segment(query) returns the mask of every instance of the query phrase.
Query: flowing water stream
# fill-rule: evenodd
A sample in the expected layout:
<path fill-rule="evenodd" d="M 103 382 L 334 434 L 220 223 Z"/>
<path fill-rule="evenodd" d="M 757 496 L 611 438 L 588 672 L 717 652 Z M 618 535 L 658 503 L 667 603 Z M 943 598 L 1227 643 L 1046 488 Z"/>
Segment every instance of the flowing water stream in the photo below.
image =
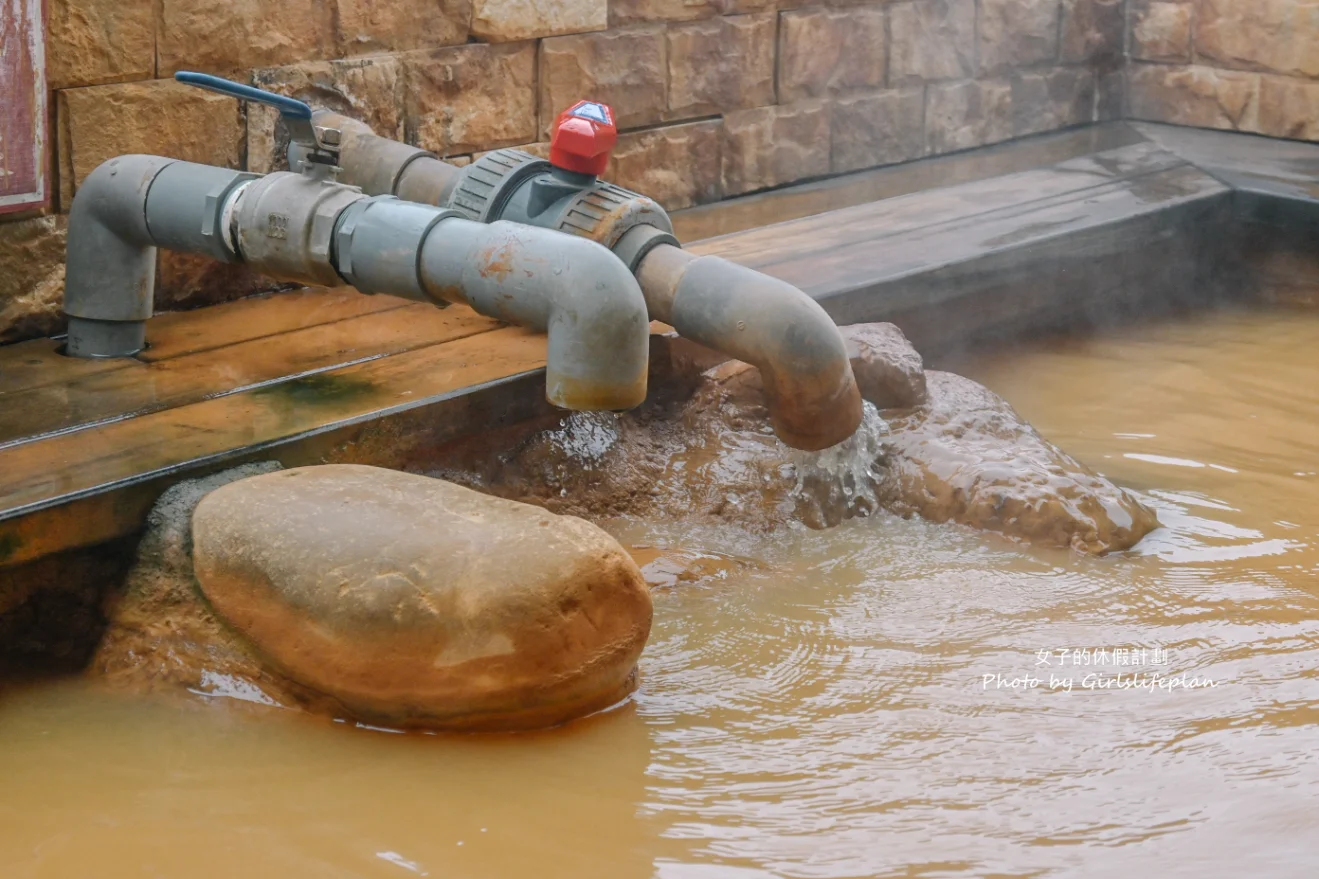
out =
<path fill-rule="evenodd" d="M 605 524 L 638 554 L 655 585 L 656 621 L 637 698 L 613 711 L 546 733 L 499 737 L 402 735 L 313 720 L 228 699 L 140 702 L 68 680 L 0 691 L 0 869 L 3 877 L 464 877 L 758 879 L 765 877 L 1082 876 L 1310 877 L 1319 873 L 1319 313 L 1237 311 L 1030 348 L 955 366 L 1005 396 L 1052 441 L 1156 505 L 1164 526 L 1131 553 L 1100 559 L 1027 549 L 990 536 L 877 514 L 824 532 L 799 531 L 770 541 L 735 532 L 624 520 Z"/>

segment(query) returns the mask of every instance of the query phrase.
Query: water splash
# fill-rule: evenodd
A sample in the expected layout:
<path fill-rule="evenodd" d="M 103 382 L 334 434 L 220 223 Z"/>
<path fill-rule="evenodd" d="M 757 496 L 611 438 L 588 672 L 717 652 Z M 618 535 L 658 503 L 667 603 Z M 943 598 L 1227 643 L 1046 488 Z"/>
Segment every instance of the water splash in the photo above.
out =
<path fill-rule="evenodd" d="M 864 402 L 861 424 L 853 435 L 839 444 L 817 452 L 790 450 L 790 458 L 796 474 L 796 483 L 791 493 L 809 517 L 819 518 L 819 525 L 831 525 L 848 518 L 869 516 L 879 508 L 878 485 L 882 481 L 885 462 L 885 439 L 889 432 L 888 426 L 872 403 Z"/>
<path fill-rule="evenodd" d="M 551 441 L 563 455 L 585 465 L 592 466 L 598 464 L 619 439 L 617 416 L 608 412 L 574 412 L 565 419 L 561 428 L 550 434 Z"/>

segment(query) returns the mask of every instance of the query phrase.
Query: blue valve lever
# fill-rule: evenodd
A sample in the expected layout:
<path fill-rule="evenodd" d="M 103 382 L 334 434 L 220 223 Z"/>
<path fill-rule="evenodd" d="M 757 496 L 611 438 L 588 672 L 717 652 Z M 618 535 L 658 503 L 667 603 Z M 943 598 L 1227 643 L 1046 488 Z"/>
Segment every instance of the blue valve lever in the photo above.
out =
<path fill-rule="evenodd" d="M 336 162 L 338 155 L 337 144 L 325 144 L 318 135 L 311 121 L 313 111 L 309 105 L 299 100 L 208 74 L 181 70 L 175 74 L 176 81 L 209 90 L 241 100 L 262 103 L 278 110 L 289 131 L 291 140 L 304 145 L 311 151 L 313 160 L 318 153 Z"/>

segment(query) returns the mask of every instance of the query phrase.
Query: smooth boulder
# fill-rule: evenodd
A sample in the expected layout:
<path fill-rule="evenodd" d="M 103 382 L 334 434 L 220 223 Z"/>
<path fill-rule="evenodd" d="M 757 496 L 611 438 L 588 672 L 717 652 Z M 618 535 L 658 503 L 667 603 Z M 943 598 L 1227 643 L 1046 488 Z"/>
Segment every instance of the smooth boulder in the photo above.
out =
<path fill-rule="evenodd" d="M 192 518 L 193 556 L 196 579 L 214 612 L 254 646 L 266 663 L 297 684 L 336 699 L 353 717 L 393 726 L 487 729 L 517 729 L 551 725 L 607 707 L 625 697 L 637 685 L 636 663 L 650 631 L 651 600 L 641 571 L 620 545 L 595 525 L 423 476 L 358 465 L 328 465 L 285 470 L 230 483 L 203 497 Z"/>

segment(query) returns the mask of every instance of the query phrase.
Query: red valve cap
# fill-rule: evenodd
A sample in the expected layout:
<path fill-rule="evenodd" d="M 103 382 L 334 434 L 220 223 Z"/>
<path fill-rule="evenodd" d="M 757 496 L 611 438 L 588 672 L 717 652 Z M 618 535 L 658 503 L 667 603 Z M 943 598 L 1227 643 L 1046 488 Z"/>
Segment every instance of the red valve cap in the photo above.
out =
<path fill-rule="evenodd" d="M 552 130 L 549 159 L 552 165 L 565 170 L 596 176 L 603 174 L 617 140 L 617 132 L 611 108 L 602 103 L 584 100 L 578 102 L 558 116 Z"/>

